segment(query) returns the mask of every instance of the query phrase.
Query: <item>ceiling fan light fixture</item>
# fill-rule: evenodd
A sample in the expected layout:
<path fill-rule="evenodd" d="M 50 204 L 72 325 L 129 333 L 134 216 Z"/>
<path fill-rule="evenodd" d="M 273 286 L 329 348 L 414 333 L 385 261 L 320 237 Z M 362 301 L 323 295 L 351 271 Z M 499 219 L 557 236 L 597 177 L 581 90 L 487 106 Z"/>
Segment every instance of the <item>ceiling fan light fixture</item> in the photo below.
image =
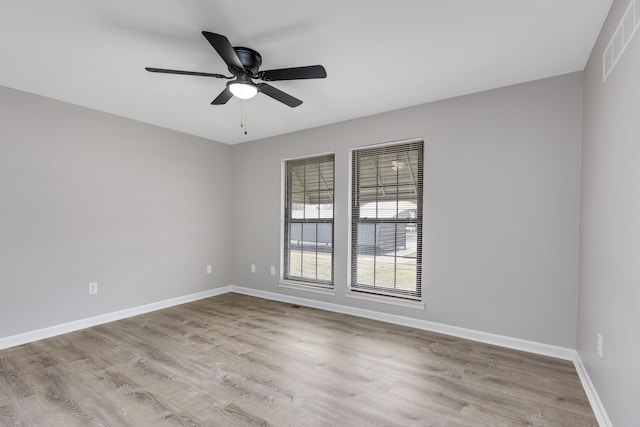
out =
<path fill-rule="evenodd" d="M 254 97 L 258 92 L 258 88 L 254 85 L 250 83 L 239 82 L 235 81 L 228 84 L 229 89 L 233 95 L 240 99 L 249 99 Z"/>

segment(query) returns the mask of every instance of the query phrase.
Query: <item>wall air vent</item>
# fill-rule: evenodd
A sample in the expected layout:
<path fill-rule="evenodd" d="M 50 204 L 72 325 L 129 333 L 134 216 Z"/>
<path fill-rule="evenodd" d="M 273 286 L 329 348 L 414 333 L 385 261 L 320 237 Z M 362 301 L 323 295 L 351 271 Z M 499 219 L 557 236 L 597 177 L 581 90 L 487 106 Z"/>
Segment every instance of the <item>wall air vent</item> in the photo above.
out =
<path fill-rule="evenodd" d="M 640 0 L 631 0 L 603 54 L 603 84 L 620 58 L 636 32 L 640 26 Z"/>

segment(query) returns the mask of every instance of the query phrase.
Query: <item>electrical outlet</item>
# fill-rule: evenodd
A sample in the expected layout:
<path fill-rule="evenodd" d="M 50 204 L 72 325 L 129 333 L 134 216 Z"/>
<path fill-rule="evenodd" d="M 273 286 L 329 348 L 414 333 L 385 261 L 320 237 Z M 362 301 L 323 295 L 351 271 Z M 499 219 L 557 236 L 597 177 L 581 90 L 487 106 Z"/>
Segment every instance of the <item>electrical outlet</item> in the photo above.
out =
<path fill-rule="evenodd" d="M 271 266 L 270 269 L 270 273 L 272 276 L 276 274 L 276 268 L 275 266 Z"/>
<path fill-rule="evenodd" d="M 252 273 L 256 273 L 256 266 L 255 264 L 251 264 L 251 271 Z"/>
<path fill-rule="evenodd" d="M 98 283 L 96 282 L 91 282 L 90 284 L 89 282 L 88 292 L 89 290 L 89 295 L 94 295 L 98 293 Z"/>
<path fill-rule="evenodd" d="M 207 265 L 206 268 L 206 272 L 207 274 L 211 274 L 212 272 L 212 265 Z"/>
<path fill-rule="evenodd" d="M 597 352 L 598 356 L 602 358 L 603 356 L 603 337 L 599 332 L 597 335 Z"/>

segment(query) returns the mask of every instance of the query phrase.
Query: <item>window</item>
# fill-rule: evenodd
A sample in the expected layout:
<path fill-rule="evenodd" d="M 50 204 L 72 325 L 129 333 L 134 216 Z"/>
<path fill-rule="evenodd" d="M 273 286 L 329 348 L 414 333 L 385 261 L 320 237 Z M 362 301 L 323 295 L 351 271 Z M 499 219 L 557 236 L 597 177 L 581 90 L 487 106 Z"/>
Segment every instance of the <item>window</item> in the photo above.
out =
<path fill-rule="evenodd" d="M 283 279 L 321 287 L 333 288 L 334 264 L 333 254 L 334 240 L 334 154 L 316 157 L 285 161 L 284 241 Z"/>
<path fill-rule="evenodd" d="M 414 300 L 421 300 L 422 205 L 423 181 L 423 140 L 404 143 L 352 150 L 351 280 L 350 291 L 391 296 Z"/>

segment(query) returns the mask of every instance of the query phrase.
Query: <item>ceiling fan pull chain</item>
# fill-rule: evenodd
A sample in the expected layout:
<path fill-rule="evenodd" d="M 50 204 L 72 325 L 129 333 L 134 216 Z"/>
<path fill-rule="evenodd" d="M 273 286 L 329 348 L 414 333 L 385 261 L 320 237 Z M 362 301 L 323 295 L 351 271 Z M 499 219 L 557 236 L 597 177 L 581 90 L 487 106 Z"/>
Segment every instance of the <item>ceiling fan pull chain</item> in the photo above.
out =
<path fill-rule="evenodd" d="M 241 120 L 240 127 L 243 128 L 244 128 L 244 100 L 241 100 L 241 111 L 240 109 L 241 116 Z"/>
<path fill-rule="evenodd" d="M 243 109 L 243 115 L 244 129 L 244 133 L 246 136 L 248 132 L 247 129 L 248 129 L 247 124 L 247 111 L 245 103 L 247 101 L 243 100 L 242 99 Z"/>
<path fill-rule="evenodd" d="M 244 133 L 246 136 L 247 132 L 247 128 L 246 111 L 245 100 L 241 98 L 241 122 L 240 127 L 244 129 Z"/>

